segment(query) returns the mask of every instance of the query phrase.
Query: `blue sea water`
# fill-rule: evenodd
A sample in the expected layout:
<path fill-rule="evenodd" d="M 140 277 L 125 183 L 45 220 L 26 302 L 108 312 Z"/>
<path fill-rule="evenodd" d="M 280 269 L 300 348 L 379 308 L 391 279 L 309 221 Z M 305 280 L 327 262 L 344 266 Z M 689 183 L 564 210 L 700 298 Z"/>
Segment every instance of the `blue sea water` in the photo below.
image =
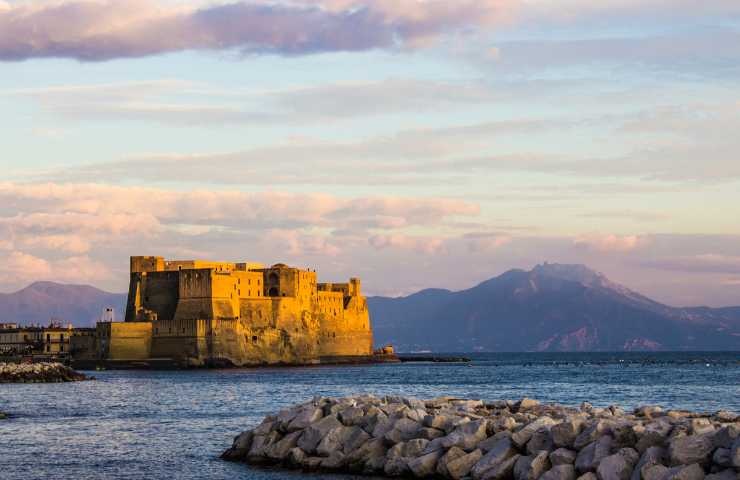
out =
<path fill-rule="evenodd" d="M 265 415 L 317 395 L 398 394 L 427 398 L 443 395 L 488 399 L 516 399 L 527 396 L 543 401 L 577 405 L 586 400 L 598 406 L 617 404 L 629 408 L 644 404 L 707 411 L 722 409 L 740 411 L 740 353 L 665 353 L 653 354 L 473 354 L 473 364 L 393 364 L 363 366 L 173 371 L 116 371 L 92 372 L 96 381 L 62 384 L 0 385 L 0 410 L 12 414 L 8 420 L 0 421 L 0 479 L 248 479 L 252 480 L 353 478 L 348 476 L 312 475 L 254 468 L 218 460 L 218 455 L 229 446 L 234 435 L 259 423 Z"/>

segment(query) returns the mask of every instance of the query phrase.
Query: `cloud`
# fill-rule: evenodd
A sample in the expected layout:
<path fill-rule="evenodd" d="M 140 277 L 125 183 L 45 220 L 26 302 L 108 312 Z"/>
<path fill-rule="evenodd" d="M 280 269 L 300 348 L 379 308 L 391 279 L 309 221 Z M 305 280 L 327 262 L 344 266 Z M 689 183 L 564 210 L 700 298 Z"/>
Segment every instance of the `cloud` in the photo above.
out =
<path fill-rule="evenodd" d="M 277 250 L 284 252 L 286 258 L 301 258 L 301 260 L 305 260 L 310 257 L 335 257 L 342 252 L 341 246 L 327 238 L 307 234 L 293 230 L 272 230 L 266 233 L 267 241 L 273 244 Z"/>
<path fill-rule="evenodd" d="M 650 268 L 662 270 L 704 274 L 709 273 L 740 274 L 740 256 L 729 255 L 714 253 L 708 253 L 695 255 L 666 257 L 642 262 L 643 266 Z"/>
<path fill-rule="evenodd" d="M 403 78 L 388 78 L 375 81 L 336 82 L 322 85 L 304 86 L 276 89 L 225 89 L 220 86 L 173 80 L 42 87 L 0 90 L 0 95 L 34 99 L 43 108 L 56 115 L 75 120 L 125 120 L 148 121 L 184 126 L 245 124 L 260 125 L 284 125 L 303 124 L 320 120 L 336 122 L 355 117 L 410 112 L 449 110 L 516 98 L 520 91 L 541 91 L 541 86 L 519 81 L 513 86 L 509 81 L 497 84 L 480 80 L 466 81 L 445 81 Z M 561 89 L 564 85 L 553 82 L 551 93 Z"/>
<path fill-rule="evenodd" d="M 251 259 L 264 261 L 268 258 L 302 264 L 320 257 L 325 260 L 351 254 L 357 248 L 367 248 L 368 236 L 386 236 L 393 239 L 404 238 L 406 230 L 442 227 L 461 218 L 477 217 L 481 213 L 478 205 L 467 201 L 437 197 L 402 197 L 390 196 L 344 197 L 319 193 L 254 192 L 230 191 L 185 191 L 97 184 L 28 184 L 0 183 L 0 259 L 6 259 L 6 266 L 0 265 L 0 285 L 19 287 L 25 281 L 44 279 L 85 282 L 102 281 L 105 285 L 122 277 L 123 262 L 128 256 L 152 251 L 168 255 L 219 258 L 229 257 L 231 251 L 238 260 L 247 254 Z M 421 243 L 430 241 L 421 234 L 417 241 L 420 249 L 429 252 Z"/>
<path fill-rule="evenodd" d="M 457 0 L 453 2 L 442 0 L 349 0 L 303 1 L 285 2 L 255 1 L 193 5 L 173 5 L 159 0 L 63 0 L 54 2 L 6 4 L 0 10 L 0 60 L 20 60 L 43 57 L 62 57 L 88 61 L 98 61 L 116 58 L 137 57 L 188 50 L 237 50 L 245 54 L 257 53 L 302 54 L 336 51 L 359 51 L 378 48 L 413 47 L 428 44 L 442 34 L 494 24 L 506 16 L 514 2 L 506 0 Z"/>
<path fill-rule="evenodd" d="M 714 0 L 710 2 L 697 2 L 693 0 L 603 0 L 596 2 L 589 0 L 561 0 L 556 3 L 546 0 L 529 0 L 522 11 L 522 16 L 550 23 L 555 21 L 566 22 L 584 19 L 596 19 L 601 18 L 607 22 L 625 18 L 636 19 L 651 18 L 690 18 L 698 16 L 716 16 L 721 18 L 728 15 L 740 14 L 740 5 L 734 0 Z"/>
<path fill-rule="evenodd" d="M 649 241 L 647 238 L 636 235 L 626 235 L 622 236 L 613 234 L 590 234 L 577 237 L 573 242 L 576 247 L 607 253 L 614 252 L 619 253 L 630 252 L 645 246 Z"/>
<path fill-rule="evenodd" d="M 110 271 L 103 262 L 93 260 L 86 256 L 73 256 L 57 260 L 50 260 L 32 255 L 21 251 L 15 250 L 4 254 L 0 253 L 0 287 L 7 288 L 18 288 L 30 282 L 44 280 L 62 282 L 77 282 L 94 283 L 109 280 Z"/>
<path fill-rule="evenodd" d="M 396 228 L 400 226 L 436 225 L 456 216 L 477 216 L 480 211 L 476 204 L 456 199 L 399 197 L 366 197 L 346 198 L 320 193 L 306 193 L 222 191 L 218 192 L 201 190 L 188 192 L 151 188 L 129 187 L 94 184 L 24 184 L 0 183 L 0 198 L 7 207 L 0 207 L 0 226 L 34 233 L 43 231 L 56 233 L 71 231 L 87 234 L 102 232 L 116 235 L 156 233 L 165 225 L 213 225 L 223 227 L 271 228 L 312 226 L 363 225 L 369 228 Z"/>
<path fill-rule="evenodd" d="M 513 239 L 510 235 L 503 233 L 479 232 L 470 232 L 463 235 L 462 239 L 467 246 L 469 251 L 479 253 L 492 252 L 501 248 L 502 247 L 511 243 Z"/>
<path fill-rule="evenodd" d="M 378 235 L 370 237 L 368 241 L 371 246 L 377 249 L 382 249 L 391 248 L 405 250 L 409 250 L 424 254 L 436 254 L 445 252 L 445 240 L 441 238 L 431 237 L 412 236 L 399 234 L 394 235 Z"/>
<path fill-rule="evenodd" d="M 628 210 L 602 210 L 598 211 L 586 212 L 578 215 L 583 218 L 598 219 L 625 219 L 637 222 L 643 222 L 647 223 L 654 222 L 671 218 L 671 215 L 661 212 L 638 211 Z"/>
<path fill-rule="evenodd" d="M 31 58 L 57 57 L 91 61 L 138 57 L 190 50 L 235 50 L 244 54 L 272 53 L 290 55 L 343 51 L 361 51 L 380 48 L 419 48 L 435 44 L 441 35 L 453 33 L 466 33 L 510 23 L 556 25 L 574 21 L 612 21 L 623 19 L 662 18 L 667 14 L 674 18 L 691 18 L 698 15 L 722 18 L 740 12 L 734 0 L 721 0 L 698 5 L 692 0 L 607 1 L 603 2 L 572 0 L 561 2 L 510 0 L 309 0 L 278 1 L 258 0 L 223 2 L 167 2 L 163 0 L 36 0 L 32 2 L 0 2 L 0 60 L 23 60 Z M 487 49 L 487 55 L 498 51 Z"/>
<path fill-rule="evenodd" d="M 11 284 L 14 280 L 29 281 L 46 278 L 51 274 L 51 266 L 46 260 L 18 251 L 12 251 L 3 257 L 2 267 L 4 274 L 8 276 L 7 282 Z"/>
<path fill-rule="evenodd" d="M 244 185 L 331 185 L 444 184 L 468 182 L 482 173 L 536 172 L 556 177 L 565 175 L 588 178 L 632 179 L 666 183 L 720 183 L 740 180 L 740 164 L 736 160 L 740 139 L 733 133 L 740 128 L 740 105 L 734 101 L 725 103 L 693 103 L 659 106 L 614 114 L 601 114 L 578 117 L 545 115 L 465 124 L 416 128 L 351 140 L 304 137 L 290 138 L 265 146 L 238 151 L 195 154 L 170 153 L 140 154 L 117 160 L 36 171 L 24 175 L 26 180 L 126 182 L 130 180 L 149 183 L 180 182 Z M 586 135 L 602 135 L 618 146 L 603 154 L 601 149 L 591 156 L 582 149 L 562 151 L 563 138 L 578 142 Z M 355 85 L 352 95 L 376 91 L 371 97 L 383 104 L 380 83 Z M 296 106 L 297 117 L 310 118 L 312 108 Z M 273 115 L 267 109 L 256 115 Z M 63 101 L 74 105 L 74 96 Z M 557 143 L 553 145 L 553 133 L 558 133 Z M 277 95 L 293 95 L 286 91 Z M 121 86 L 109 86 L 113 91 Z"/>

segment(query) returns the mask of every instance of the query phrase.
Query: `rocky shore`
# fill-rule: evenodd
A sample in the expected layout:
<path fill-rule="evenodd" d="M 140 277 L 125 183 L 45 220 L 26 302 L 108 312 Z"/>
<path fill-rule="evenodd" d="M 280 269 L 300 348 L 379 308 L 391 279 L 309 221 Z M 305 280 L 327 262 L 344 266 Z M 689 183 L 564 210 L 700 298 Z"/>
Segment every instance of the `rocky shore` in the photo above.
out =
<path fill-rule="evenodd" d="M 55 383 L 88 380 L 87 376 L 68 367 L 60 363 L 32 363 L 28 364 L 6 363 L 0 363 L 0 383 Z"/>
<path fill-rule="evenodd" d="M 617 406 L 597 408 L 585 402 L 580 408 L 541 404 L 534 400 L 484 402 L 444 397 L 425 401 L 412 398 L 356 396 L 345 398 L 317 398 L 265 418 L 260 425 L 237 436 L 231 448 L 223 453 L 222 458 L 257 465 L 273 465 L 310 471 L 317 470 L 397 477 L 502 480 L 740 480 L 740 416 L 723 410 L 712 414 L 662 409 L 656 406 L 644 406 L 627 413 Z"/>

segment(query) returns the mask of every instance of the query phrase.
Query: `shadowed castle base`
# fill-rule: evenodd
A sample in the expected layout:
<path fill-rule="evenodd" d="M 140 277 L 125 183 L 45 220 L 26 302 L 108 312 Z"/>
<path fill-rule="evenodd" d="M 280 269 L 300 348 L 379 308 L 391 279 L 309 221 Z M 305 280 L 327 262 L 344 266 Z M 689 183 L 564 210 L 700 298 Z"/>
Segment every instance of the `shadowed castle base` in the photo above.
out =
<path fill-rule="evenodd" d="M 99 322 L 96 327 L 95 344 L 88 354 L 75 357 L 75 365 L 97 364 L 111 368 L 136 367 L 167 367 L 295 365 L 356 362 L 391 359 L 388 355 L 373 356 L 373 338 L 366 298 L 362 296 L 360 279 L 353 278 L 347 283 L 317 283 L 316 271 L 304 270 L 279 264 L 266 268 L 258 264 L 199 261 L 166 261 L 161 257 L 132 257 L 125 322 Z"/>

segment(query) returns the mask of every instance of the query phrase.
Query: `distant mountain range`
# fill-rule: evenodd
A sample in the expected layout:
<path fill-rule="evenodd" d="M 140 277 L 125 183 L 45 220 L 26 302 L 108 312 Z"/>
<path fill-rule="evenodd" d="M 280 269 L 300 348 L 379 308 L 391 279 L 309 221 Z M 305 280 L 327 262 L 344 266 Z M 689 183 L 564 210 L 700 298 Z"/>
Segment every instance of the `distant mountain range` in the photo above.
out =
<path fill-rule="evenodd" d="M 64 324 L 70 323 L 80 327 L 93 326 L 101 317 L 105 308 L 114 308 L 116 319 L 123 319 L 127 295 L 110 293 L 85 285 L 67 285 L 50 282 L 36 282 L 17 292 L 8 294 L 0 294 L 0 322 L 7 323 L 18 323 L 23 325 L 36 324 L 47 325 L 52 320 L 58 321 Z"/>
<path fill-rule="evenodd" d="M 720 308 L 675 308 L 659 303 L 611 281 L 601 274 L 581 265 L 543 264 L 530 271 L 512 270 L 467 290 L 456 292 L 437 289 L 425 290 L 404 298 L 372 297 L 369 301 L 377 344 L 392 343 L 401 351 L 425 350 L 455 352 L 482 351 L 639 351 L 668 350 L 740 350 L 740 307 Z"/>
<path fill-rule="evenodd" d="M 372 297 L 368 299 L 377 345 L 393 343 L 399 351 L 469 352 L 474 351 L 603 351 L 702 350 L 740 350 L 740 307 L 716 308 L 674 308 L 655 301 L 609 280 L 601 274 L 581 265 L 546 264 L 527 270 L 511 270 L 467 290 L 455 292 L 439 289 L 430 289 L 402 298 Z M 45 323 L 54 318 L 80 326 L 93 326 L 106 307 L 114 307 L 117 319 L 122 319 L 127 295 L 108 293 L 89 286 L 37 282 L 16 293 L 0 295 L 0 322 Z"/>

